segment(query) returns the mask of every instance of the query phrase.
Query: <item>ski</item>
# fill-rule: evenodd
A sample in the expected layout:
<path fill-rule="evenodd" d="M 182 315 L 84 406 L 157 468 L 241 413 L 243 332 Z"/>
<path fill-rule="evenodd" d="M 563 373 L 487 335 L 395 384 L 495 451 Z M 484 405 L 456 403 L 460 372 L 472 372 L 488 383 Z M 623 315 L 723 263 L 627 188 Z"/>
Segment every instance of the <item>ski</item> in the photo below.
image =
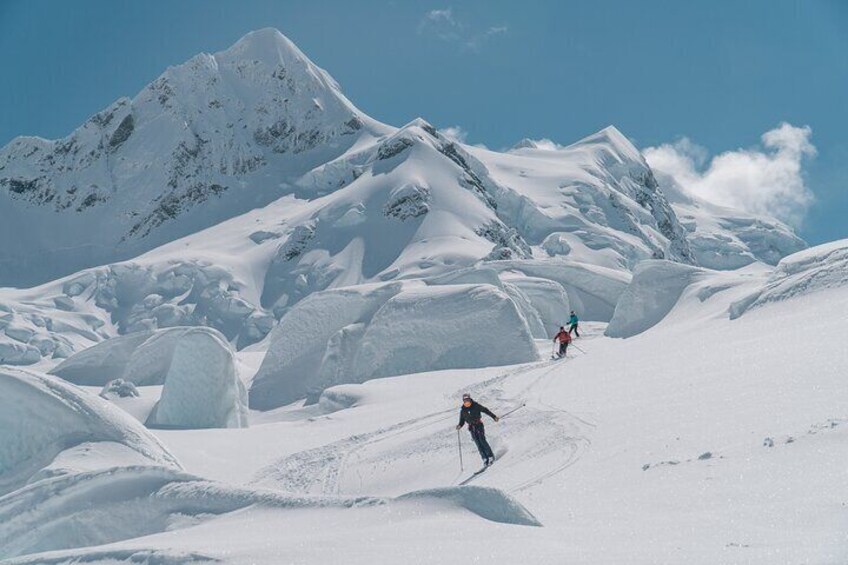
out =
<path fill-rule="evenodd" d="M 468 477 L 459 483 L 459 487 L 467 484 L 472 480 L 478 476 L 486 471 L 491 465 L 485 466 L 478 470 L 474 472 Z"/>

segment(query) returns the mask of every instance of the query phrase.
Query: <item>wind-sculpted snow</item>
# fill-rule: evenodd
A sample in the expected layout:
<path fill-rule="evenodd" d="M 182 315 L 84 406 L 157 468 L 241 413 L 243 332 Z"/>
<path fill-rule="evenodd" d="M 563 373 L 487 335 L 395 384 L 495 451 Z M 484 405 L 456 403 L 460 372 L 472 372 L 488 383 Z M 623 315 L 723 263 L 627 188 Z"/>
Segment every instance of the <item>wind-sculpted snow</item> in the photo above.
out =
<path fill-rule="evenodd" d="M 418 503 L 428 508 L 453 508 L 465 510 L 486 520 L 514 525 L 540 526 L 540 522 L 514 498 L 495 488 L 455 487 L 412 492 L 396 498 L 294 495 L 262 489 L 248 489 L 200 479 L 191 475 L 162 467 L 145 467 L 135 466 L 81 473 L 42 481 L 21 489 L 0 499 L 0 558 L 10 558 L 35 553 L 102 545 L 178 528 L 181 523 L 190 525 L 254 505 L 280 511 L 304 509 L 346 509 L 351 512 L 377 506 Z M 78 551 L 66 555 L 83 555 L 89 551 Z"/>
<path fill-rule="evenodd" d="M 750 310 L 768 305 L 828 290 L 848 287 L 848 239 L 834 242 L 810 248 L 786 257 L 780 261 L 762 289 L 749 296 L 734 303 L 730 309 L 731 318 L 737 318 Z"/>
<path fill-rule="evenodd" d="M 165 448 L 136 421 L 127 414 L 99 397 L 85 392 L 54 377 L 24 370 L 0 367 L 0 494 L 8 493 L 26 483 L 63 451 L 87 442 L 117 442 L 139 453 L 153 463 L 177 469 L 178 464 Z"/>
<path fill-rule="evenodd" d="M 697 268 L 667 261 L 645 261 L 637 266 L 630 284 L 621 296 L 605 333 L 608 337 L 626 338 L 643 332 L 660 322 L 674 307 L 683 292 L 703 270 Z"/>
<path fill-rule="evenodd" d="M 396 500 L 401 501 L 434 499 L 440 501 L 445 501 L 462 507 L 479 516 L 491 521 L 513 525 L 536 526 L 542 525 L 528 510 L 516 500 L 502 491 L 493 487 L 463 486 L 428 489 L 414 492 L 400 496 Z"/>
<path fill-rule="evenodd" d="M 348 288 L 314 294 L 294 307 L 282 320 L 271 336 L 269 350 L 251 386 L 250 407 L 264 410 L 289 403 L 305 396 L 315 401 L 323 389 L 337 384 L 362 382 L 369 379 L 430 370 L 512 364 L 536 359 L 535 347 L 526 320 L 508 294 L 491 285 L 423 285 L 420 281 Z"/>

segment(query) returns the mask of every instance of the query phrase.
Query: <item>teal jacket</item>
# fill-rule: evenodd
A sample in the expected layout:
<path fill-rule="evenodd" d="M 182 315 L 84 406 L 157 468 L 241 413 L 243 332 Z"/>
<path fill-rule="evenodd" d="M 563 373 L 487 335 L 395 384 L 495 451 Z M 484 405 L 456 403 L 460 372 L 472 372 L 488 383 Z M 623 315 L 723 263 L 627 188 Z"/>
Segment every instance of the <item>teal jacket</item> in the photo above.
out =
<path fill-rule="evenodd" d="M 575 315 L 571 315 L 569 320 L 569 324 L 573 325 L 578 323 L 578 317 Z"/>

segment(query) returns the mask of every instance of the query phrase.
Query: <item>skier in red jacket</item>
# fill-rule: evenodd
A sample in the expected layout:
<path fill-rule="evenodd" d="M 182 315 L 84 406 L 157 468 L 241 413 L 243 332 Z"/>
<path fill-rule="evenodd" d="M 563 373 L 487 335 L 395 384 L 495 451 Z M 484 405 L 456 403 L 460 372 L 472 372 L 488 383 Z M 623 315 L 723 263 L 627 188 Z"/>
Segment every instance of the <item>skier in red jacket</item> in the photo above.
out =
<path fill-rule="evenodd" d="M 566 356 L 567 347 L 572 340 L 570 333 L 562 326 L 561 326 L 559 331 L 553 340 L 555 342 L 559 341 L 559 348 L 558 357 L 561 358 Z"/>

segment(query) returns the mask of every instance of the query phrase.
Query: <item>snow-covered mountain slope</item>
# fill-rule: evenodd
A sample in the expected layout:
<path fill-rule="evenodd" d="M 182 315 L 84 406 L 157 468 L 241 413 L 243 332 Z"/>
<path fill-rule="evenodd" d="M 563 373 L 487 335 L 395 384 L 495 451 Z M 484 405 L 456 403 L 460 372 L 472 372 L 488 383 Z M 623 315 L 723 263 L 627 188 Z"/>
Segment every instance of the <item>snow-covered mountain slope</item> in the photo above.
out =
<path fill-rule="evenodd" d="M 752 215 L 706 202 L 689 193 L 668 175 L 657 173 L 657 180 L 687 232 L 687 236 L 696 264 L 713 269 L 736 269 L 757 262 L 775 265 L 781 258 L 806 248 L 806 244 L 788 226 L 773 218 Z"/>
<path fill-rule="evenodd" d="M 336 83 L 275 29 L 249 33 L 228 50 L 212 55 L 203 54 L 168 70 L 132 99 L 121 99 L 60 141 L 21 137 L 0 150 L 0 238 L 14 243 L 0 248 L 0 284 L 18 286 L 43 283 L 83 268 L 126 259 L 291 195 L 310 201 L 303 217 L 292 218 L 285 229 L 251 230 L 255 241 L 282 236 L 290 241 L 270 268 L 262 305 L 266 306 L 291 289 L 289 262 L 301 251 L 315 246 L 351 265 L 343 278 L 326 272 L 314 276 L 349 285 L 378 276 L 409 275 L 430 269 L 417 263 L 466 265 L 478 259 L 566 255 L 578 261 L 628 270 L 643 258 L 662 258 L 714 267 L 733 267 L 755 259 L 773 263 L 802 243 L 779 224 L 726 214 L 711 222 L 712 212 L 699 204 L 695 223 L 691 201 L 680 204 L 688 222 L 682 222 L 640 152 L 612 126 L 565 148 L 550 150 L 529 144 L 504 154 L 471 147 L 445 138 L 422 119 L 395 130 L 359 112 L 344 96 Z"/>
<path fill-rule="evenodd" d="M 341 93 L 337 84 L 278 31 L 267 29 L 248 34 L 228 50 L 212 55 L 202 54 L 165 72 L 131 100 L 123 98 L 92 117 L 68 137 L 54 141 L 30 137 L 16 138 L 0 151 L 0 237 L 13 245 L 4 245 L 0 254 L 0 284 L 18 285 L 42 282 L 87 267 L 133 257 L 141 252 L 292 193 L 314 195 L 317 187 L 298 184 L 300 176 L 367 140 L 387 133 L 389 129 L 358 111 Z"/>
<path fill-rule="evenodd" d="M 848 455 L 844 377 L 848 363 L 841 332 L 848 303 L 843 241 L 791 255 L 777 271 L 762 267 L 722 272 L 654 260 L 639 268 L 614 317 L 646 318 L 645 330 L 626 339 L 604 337 L 604 323 L 587 323 L 565 361 L 546 360 L 506 367 L 425 372 L 329 388 L 314 407 L 296 405 L 252 416 L 251 428 L 228 430 L 152 430 L 185 467 L 184 471 L 151 466 L 77 472 L 35 482 L 0 499 L 0 556 L 12 563 L 322 563 L 354 565 L 391 559 L 411 563 L 525 562 L 540 563 L 838 563 L 844 560 L 845 459 Z M 479 461 L 467 432 L 454 430 L 461 393 L 465 391 L 503 417 L 497 424 L 486 419 L 486 432 L 498 458 L 493 467 L 461 487 Z M 770 297 L 731 320 L 731 307 L 754 294 Z M 458 438 L 464 455 L 464 471 L 459 470 Z M 79 528 L 62 527 L 76 514 Z"/>

